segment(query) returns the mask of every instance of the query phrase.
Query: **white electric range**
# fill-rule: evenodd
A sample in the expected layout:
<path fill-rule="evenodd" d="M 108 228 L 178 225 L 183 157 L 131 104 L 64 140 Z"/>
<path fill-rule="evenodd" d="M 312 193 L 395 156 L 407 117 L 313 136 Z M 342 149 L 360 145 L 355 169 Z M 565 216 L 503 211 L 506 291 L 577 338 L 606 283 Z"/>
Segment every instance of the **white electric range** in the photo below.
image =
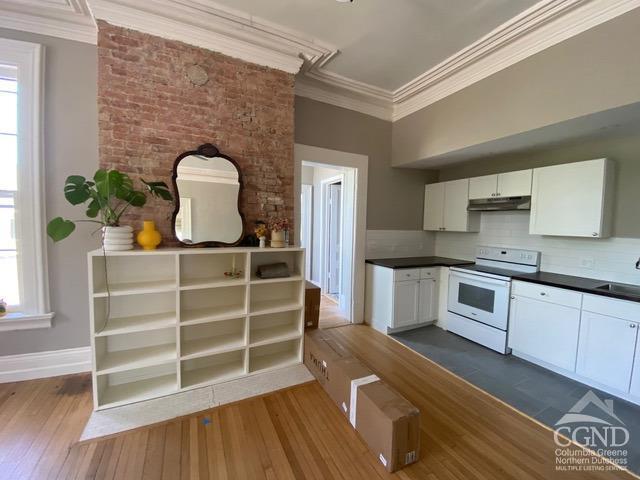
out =
<path fill-rule="evenodd" d="M 503 354 L 511 353 L 507 347 L 509 305 L 510 301 L 511 279 L 514 275 L 524 273 L 534 273 L 539 271 L 541 253 L 536 251 L 486 246 L 476 248 L 476 264 L 450 267 L 447 313 L 447 329 L 450 331 Z"/>

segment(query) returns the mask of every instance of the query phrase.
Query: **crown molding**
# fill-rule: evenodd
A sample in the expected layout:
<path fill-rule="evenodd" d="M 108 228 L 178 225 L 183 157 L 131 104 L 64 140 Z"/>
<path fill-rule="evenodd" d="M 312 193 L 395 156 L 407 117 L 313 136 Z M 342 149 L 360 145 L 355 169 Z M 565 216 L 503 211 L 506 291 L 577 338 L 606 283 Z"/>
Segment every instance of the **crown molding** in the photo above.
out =
<path fill-rule="evenodd" d="M 56 2 L 41 0 L 20 1 L 16 0 L 0 0 L 0 27 L 62 38 L 85 43 L 96 44 L 97 33 L 96 26 L 85 0 L 60 0 Z"/>
<path fill-rule="evenodd" d="M 305 61 L 311 64 L 320 63 L 337 53 L 337 49 L 313 39 L 306 38 L 301 34 L 237 11 L 222 7 L 211 2 L 203 3 L 191 0 L 103 0 L 90 0 L 91 9 L 95 18 L 106 21 L 111 24 L 187 43 L 212 50 L 249 62 L 281 70 L 294 74 L 299 72 Z"/>
<path fill-rule="evenodd" d="M 543 0 L 501 25 L 480 39 L 394 91 L 389 91 L 342 77 L 326 70 L 322 64 L 308 66 L 301 74 L 319 81 L 312 88 L 306 87 L 303 81 L 297 94 L 382 118 L 386 116 L 380 112 L 391 110 L 391 121 L 396 121 L 417 111 L 550 47 L 639 7 L 640 0 Z"/>
<path fill-rule="evenodd" d="M 543 0 L 521 14 L 505 23 L 479 40 L 418 77 L 397 90 L 393 94 L 394 111 L 393 116 L 394 121 L 404 117 L 419 110 L 550 47 L 639 7 L 640 0 Z"/>
<path fill-rule="evenodd" d="M 296 78 L 295 91 L 296 95 L 362 113 L 385 120 L 391 121 L 393 112 L 391 100 L 381 101 L 377 101 L 371 97 L 367 97 L 345 88 L 337 88 L 331 85 L 300 75 Z"/>

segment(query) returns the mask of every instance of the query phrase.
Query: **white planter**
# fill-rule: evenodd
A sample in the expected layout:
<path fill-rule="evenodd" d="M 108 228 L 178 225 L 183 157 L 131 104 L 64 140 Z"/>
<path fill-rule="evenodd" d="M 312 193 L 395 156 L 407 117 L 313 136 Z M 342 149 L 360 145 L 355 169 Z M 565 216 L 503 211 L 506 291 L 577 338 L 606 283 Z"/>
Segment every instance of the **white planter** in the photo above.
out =
<path fill-rule="evenodd" d="M 121 251 L 133 249 L 133 230 L 131 226 L 120 226 L 116 227 L 110 226 L 112 227 L 103 227 L 102 231 L 103 233 L 103 243 L 105 251 Z"/>

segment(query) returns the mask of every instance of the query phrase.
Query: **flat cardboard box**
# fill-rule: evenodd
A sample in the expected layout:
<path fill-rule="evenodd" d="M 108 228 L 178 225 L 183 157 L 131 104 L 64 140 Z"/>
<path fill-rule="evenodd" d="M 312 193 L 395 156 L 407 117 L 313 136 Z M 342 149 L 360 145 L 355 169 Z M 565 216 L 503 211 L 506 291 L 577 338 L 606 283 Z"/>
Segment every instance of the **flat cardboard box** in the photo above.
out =
<path fill-rule="evenodd" d="M 381 380 L 358 387 L 355 429 L 389 472 L 393 472 L 418 460 L 419 456 L 420 430 L 420 411 L 393 389 Z"/>
<path fill-rule="evenodd" d="M 369 447 L 390 473 L 418 460 L 419 450 L 419 411 L 393 389 L 379 380 L 368 367 L 351 355 L 350 351 L 330 338 L 321 330 L 306 332 L 304 346 L 304 363 L 341 411 L 349 420 Z"/>
<path fill-rule="evenodd" d="M 313 330 L 305 333 L 304 350 L 304 363 L 310 371 L 316 378 L 322 386 L 326 388 L 325 386 L 332 376 L 330 366 L 342 358 L 353 358 L 350 352 L 334 341 L 326 336 L 322 330 Z"/>

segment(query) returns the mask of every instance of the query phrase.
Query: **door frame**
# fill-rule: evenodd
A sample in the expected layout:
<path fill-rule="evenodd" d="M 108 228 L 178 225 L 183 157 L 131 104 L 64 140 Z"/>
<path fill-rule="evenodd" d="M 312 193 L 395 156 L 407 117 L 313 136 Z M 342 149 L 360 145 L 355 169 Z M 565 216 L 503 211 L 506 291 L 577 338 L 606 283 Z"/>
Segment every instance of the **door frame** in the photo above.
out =
<path fill-rule="evenodd" d="M 354 170 L 355 199 L 354 217 L 352 234 L 353 238 L 351 255 L 352 259 L 351 286 L 351 313 L 349 317 L 352 323 L 364 323 L 365 269 L 366 228 L 367 206 L 368 168 L 369 159 L 367 155 L 357 154 L 300 144 L 294 144 L 294 213 L 295 221 L 294 240 L 299 244 L 300 208 L 300 197 L 302 170 L 302 161 L 333 167 L 346 167 Z"/>
<path fill-rule="evenodd" d="M 311 264 L 311 252 L 313 248 L 313 185 L 303 184 L 301 187 L 301 196 L 305 196 L 307 199 L 305 211 L 301 213 L 301 218 L 300 233 L 304 232 L 305 237 L 308 243 L 307 253 L 305 256 L 305 276 L 306 280 L 310 281 L 312 277 Z M 300 198 L 301 204 L 302 206 L 302 198 Z"/>
<path fill-rule="evenodd" d="M 322 244 L 320 255 L 321 272 L 320 273 L 321 289 L 324 294 L 329 290 L 327 271 L 328 271 L 329 261 L 328 251 L 329 247 L 329 213 L 327 205 L 329 194 L 329 186 L 336 183 L 341 182 L 344 188 L 344 174 L 340 174 L 321 181 L 321 234 Z M 339 262 L 342 263 L 342 252 L 344 236 L 343 235 L 343 228 L 340 231 L 340 258 Z M 344 218 L 344 202 L 341 201 L 340 210 L 341 219 Z M 342 289 L 342 283 L 340 280 L 340 285 L 339 296 L 341 297 L 344 293 Z"/>

